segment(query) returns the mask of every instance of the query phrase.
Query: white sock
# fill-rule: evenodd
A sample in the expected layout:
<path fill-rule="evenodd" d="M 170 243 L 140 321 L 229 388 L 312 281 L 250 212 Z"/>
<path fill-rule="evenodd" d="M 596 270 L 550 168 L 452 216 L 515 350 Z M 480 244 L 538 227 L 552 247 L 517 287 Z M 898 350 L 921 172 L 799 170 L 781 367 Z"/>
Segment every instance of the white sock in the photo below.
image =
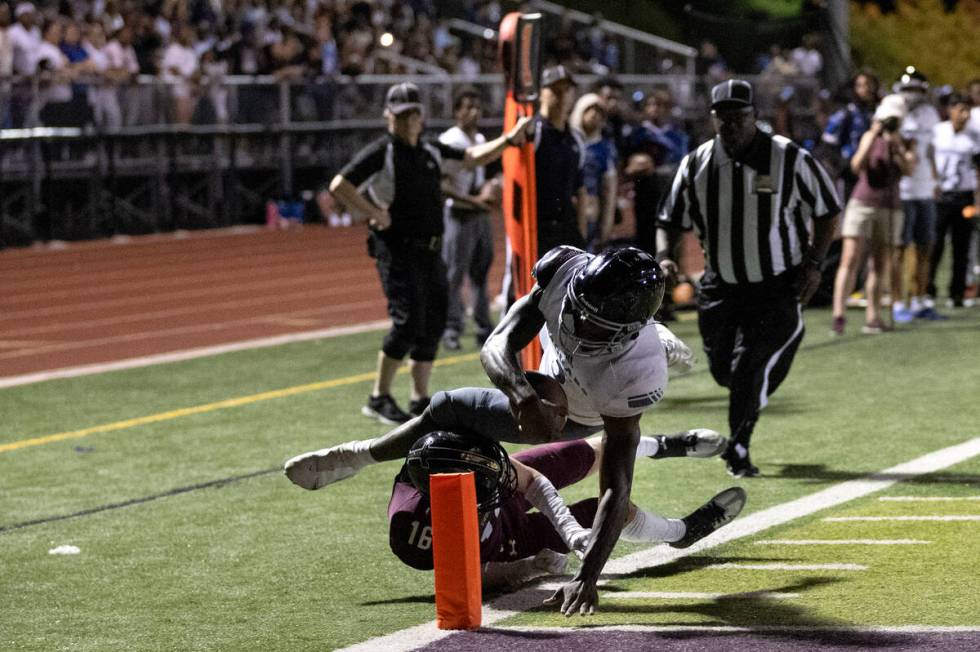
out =
<path fill-rule="evenodd" d="M 917 312 L 923 308 L 922 299 L 917 296 L 913 296 L 910 301 L 910 310 L 913 312 Z"/>
<path fill-rule="evenodd" d="M 640 441 L 637 447 L 636 455 L 636 459 L 653 456 L 659 451 L 659 442 L 654 437 L 646 436 L 641 436 Z"/>
<path fill-rule="evenodd" d="M 900 301 L 895 301 L 892 305 L 893 311 L 900 311 L 905 309 L 905 305 L 904 302 Z"/>
<path fill-rule="evenodd" d="M 358 440 L 349 442 L 340 446 L 345 448 L 354 454 L 352 461 L 359 463 L 363 467 L 378 461 L 371 455 L 369 447 L 376 440 L 372 439 Z"/>
<path fill-rule="evenodd" d="M 666 518 L 646 511 L 637 507 L 636 517 L 623 528 L 620 538 L 626 541 L 635 542 L 675 542 L 680 540 L 686 532 L 686 527 L 682 520 Z"/>

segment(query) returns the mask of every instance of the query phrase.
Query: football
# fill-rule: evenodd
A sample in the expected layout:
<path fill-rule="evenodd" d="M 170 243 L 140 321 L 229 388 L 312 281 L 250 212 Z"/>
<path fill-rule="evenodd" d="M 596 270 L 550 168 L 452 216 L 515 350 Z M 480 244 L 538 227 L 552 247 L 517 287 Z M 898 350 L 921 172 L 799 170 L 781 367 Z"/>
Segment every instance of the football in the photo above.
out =
<path fill-rule="evenodd" d="M 527 371 L 525 374 L 528 381 L 540 398 L 556 405 L 561 416 L 560 422 L 555 429 L 556 433 L 564 427 L 568 412 L 568 402 L 564 391 L 559 381 L 547 375 L 534 371 Z"/>

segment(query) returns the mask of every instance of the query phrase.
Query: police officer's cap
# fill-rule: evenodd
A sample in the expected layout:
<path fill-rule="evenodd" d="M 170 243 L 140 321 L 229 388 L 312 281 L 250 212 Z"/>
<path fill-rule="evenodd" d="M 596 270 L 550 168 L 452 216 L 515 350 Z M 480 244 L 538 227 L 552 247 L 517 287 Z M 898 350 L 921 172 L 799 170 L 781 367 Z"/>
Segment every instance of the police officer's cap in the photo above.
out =
<path fill-rule="evenodd" d="M 541 76 L 541 87 L 550 87 L 559 83 L 565 80 L 573 86 L 577 86 L 577 83 L 572 75 L 564 65 L 556 65 L 543 70 Z"/>
<path fill-rule="evenodd" d="M 732 79 L 718 84 L 713 87 L 711 93 L 711 109 L 736 109 L 753 106 L 753 89 L 750 83 L 744 80 Z"/>
<path fill-rule="evenodd" d="M 403 82 L 389 87 L 386 97 L 386 109 L 394 115 L 398 115 L 407 111 L 414 110 L 423 111 L 423 106 L 421 101 L 419 88 L 414 83 L 408 82 Z"/>

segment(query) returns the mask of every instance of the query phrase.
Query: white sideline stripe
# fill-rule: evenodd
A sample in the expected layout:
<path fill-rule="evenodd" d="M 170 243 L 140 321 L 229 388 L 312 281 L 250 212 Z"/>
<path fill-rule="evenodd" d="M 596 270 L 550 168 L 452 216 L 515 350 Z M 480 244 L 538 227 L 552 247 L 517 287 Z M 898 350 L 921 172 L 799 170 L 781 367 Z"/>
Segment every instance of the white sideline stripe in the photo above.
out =
<path fill-rule="evenodd" d="M 113 362 L 92 364 L 0 378 L 0 388 L 5 388 L 65 378 L 71 378 L 88 375 L 182 361 L 239 351 L 263 348 L 298 342 L 357 334 L 390 327 L 390 320 L 379 320 L 358 324 L 282 335 L 211 346 L 127 359 Z"/>
<path fill-rule="evenodd" d="M 903 516 L 864 516 L 830 517 L 824 518 L 823 521 L 828 522 L 866 522 L 870 521 L 874 522 L 887 521 L 980 521 L 980 515 L 934 515 L 912 516 Z"/>
<path fill-rule="evenodd" d="M 687 600 L 691 599 L 708 600 L 766 599 L 795 599 L 800 597 L 799 593 L 757 591 L 758 592 L 730 593 L 732 594 L 708 592 L 658 592 L 624 591 L 622 592 L 603 593 L 603 599 L 610 600 L 648 599 L 679 600 Z"/>
<path fill-rule="evenodd" d="M 844 563 L 806 564 L 787 564 L 781 563 L 751 564 L 725 563 L 708 566 L 707 569 L 720 570 L 765 570 L 788 571 L 821 571 L 825 570 L 842 571 L 862 571 L 867 570 L 867 566 L 862 564 Z"/>
<path fill-rule="evenodd" d="M 754 542 L 754 545 L 918 545 L 931 544 L 931 541 L 907 539 L 895 539 L 891 540 L 881 539 L 840 539 L 826 540 L 804 539 L 786 539 L 782 540 L 764 540 Z"/>
<path fill-rule="evenodd" d="M 897 626 L 847 626 L 769 625 L 749 626 L 707 625 L 606 625 L 593 626 L 589 625 L 587 632 L 625 632 L 648 633 L 693 632 L 743 633 L 760 632 L 836 632 L 859 633 L 890 633 L 901 634 L 922 633 L 926 634 L 937 633 L 967 633 L 980 632 L 980 626 L 937 626 L 919 625 Z M 502 626 L 497 629 L 512 632 L 541 633 L 551 633 L 558 632 L 569 633 L 570 628 L 557 626 Z"/>
<path fill-rule="evenodd" d="M 898 482 L 897 478 L 906 475 L 910 477 L 935 472 L 949 467 L 980 454 L 980 437 L 936 451 L 861 479 L 841 483 L 807 496 L 751 514 L 728 525 L 711 536 L 685 549 L 677 549 L 666 546 L 655 546 L 606 563 L 605 575 L 628 574 L 643 568 L 667 564 L 675 560 L 764 530 L 867 495 L 887 488 Z M 344 649 L 348 652 L 398 652 L 416 649 L 448 636 L 454 632 L 437 629 L 435 621 L 371 639 Z M 540 605 L 542 599 L 548 595 L 537 586 L 531 586 L 515 593 L 499 597 L 483 608 L 482 625 L 488 626 Z"/>
<path fill-rule="evenodd" d="M 877 498 L 880 501 L 919 502 L 937 502 L 974 501 L 980 501 L 980 496 L 963 496 L 959 497 L 953 496 L 886 496 Z"/>

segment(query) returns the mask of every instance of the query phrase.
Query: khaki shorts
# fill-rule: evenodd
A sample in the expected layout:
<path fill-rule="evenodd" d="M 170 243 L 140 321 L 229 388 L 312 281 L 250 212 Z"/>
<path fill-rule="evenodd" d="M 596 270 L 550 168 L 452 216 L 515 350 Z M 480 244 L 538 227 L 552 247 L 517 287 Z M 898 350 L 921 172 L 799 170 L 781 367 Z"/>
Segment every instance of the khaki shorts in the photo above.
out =
<path fill-rule="evenodd" d="M 886 242 L 889 225 L 892 233 L 891 244 L 897 246 L 901 246 L 904 221 L 904 215 L 902 209 L 891 209 L 874 207 L 852 197 L 848 202 L 845 210 L 842 231 L 842 237 L 861 237 L 873 242 Z"/>

